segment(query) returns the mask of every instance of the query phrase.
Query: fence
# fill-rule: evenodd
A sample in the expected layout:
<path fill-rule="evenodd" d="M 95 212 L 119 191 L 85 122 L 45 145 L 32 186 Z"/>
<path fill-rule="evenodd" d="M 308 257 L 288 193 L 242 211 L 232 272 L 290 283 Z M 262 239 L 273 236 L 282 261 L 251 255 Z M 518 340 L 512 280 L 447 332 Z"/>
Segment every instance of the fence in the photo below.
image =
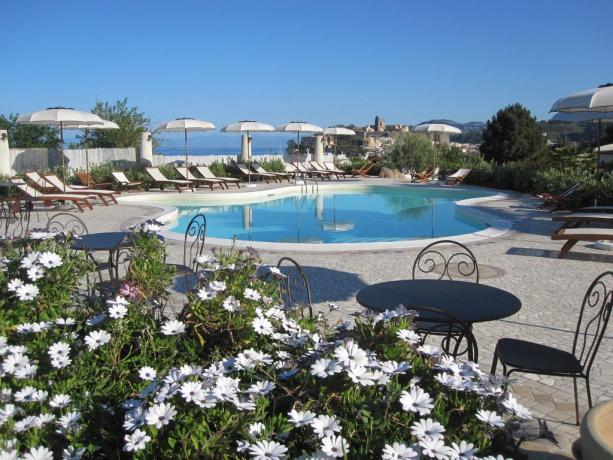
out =
<path fill-rule="evenodd" d="M 216 161 L 228 162 L 232 160 L 236 161 L 238 155 L 188 155 L 188 162 L 192 165 L 209 165 Z M 185 155 L 163 155 L 153 154 L 153 166 L 158 166 L 168 164 L 183 165 L 185 162 Z M 263 155 L 253 154 L 253 161 L 261 161 L 275 159 L 283 159 L 282 155 L 262 154 Z"/>

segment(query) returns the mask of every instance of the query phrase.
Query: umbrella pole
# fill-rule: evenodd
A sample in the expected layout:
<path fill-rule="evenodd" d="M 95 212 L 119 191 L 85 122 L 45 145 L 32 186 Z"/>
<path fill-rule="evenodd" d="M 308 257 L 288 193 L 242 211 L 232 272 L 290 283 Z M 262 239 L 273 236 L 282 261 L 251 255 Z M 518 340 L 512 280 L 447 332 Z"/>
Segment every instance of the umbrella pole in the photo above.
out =
<path fill-rule="evenodd" d="M 62 172 L 63 191 L 65 195 L 66 193 L 66 173 L 65 169 L 64 152 L 64 148 L 63 127 L 63 123 L 64 122 L 60 121 L 60 130 L 61 150 Z"/>
<path fill-rule="evenodd" d="M 247 155 L 248 175 L 248 181 L 249 185 L 251 183 L 250 179 L 251 175 L 251 155 L 250 148 L 249 131 L 247 131 L 247 137 L 248 135 L 247 144 Z"/>
<path fill-rule="evenodd" d="M 599 184 L 600 160 L 601 138 L 601 117 L 598 120 L 598 135 L 597 154 L 596 177 L 596 182 L 595 195 L 594 204 L 596 207 L 598 203 L 599 189 Z"/>
<path fill-rule="evenodd" d="M 184 144 L 185 164 L 185 177 L 187 181 L 188 179 L 188 162 L 187 137 L 187 130 L 185 127 L 184 132 Z"/>
<path fill-rule="evenodd" d="M 87 186 L 91 187 L 90 179 L 89 174 L 89 168 L 88 147 L 88 129 L 84 129 L 85 141 L 85 146 L 86 166 Z"/>

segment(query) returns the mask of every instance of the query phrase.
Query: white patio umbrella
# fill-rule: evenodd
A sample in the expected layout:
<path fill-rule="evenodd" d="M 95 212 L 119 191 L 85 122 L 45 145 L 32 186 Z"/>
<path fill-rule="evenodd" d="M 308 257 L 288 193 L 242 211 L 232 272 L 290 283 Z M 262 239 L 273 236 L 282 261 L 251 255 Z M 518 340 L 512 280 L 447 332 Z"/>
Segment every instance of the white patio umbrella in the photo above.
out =
<path fill-rule="evenodd" d="M 168 121 L 159 125 L 155 128 L 154 132 L 160 131 L 177 132 L 184 132 L 184 144 L 185 164 L 186 176 L 187 176 L 189 167 L 188 162 L 188 141 L 187 134 L 188 132 L 199 131 L 201 132 L 214 130 L 216 128 L 212 122 L 186 117 Z"/>
<path fill-rule="evenodd" d="M 426 123 L 417 126 L 413 128 L 414 132 L 428 133 L 432 133 L 436 135 L 441 133 L 448 134 L 460 134 L 463 132 L 458 128 L 450 125 L 437 123 Z M 434 156 L 434 168 L 436 168 L 436 150 Z"/>
<path fill-rule="evenodd" d="M 293 132 L 297 133 L 297 156 L 300 152 L 300 134 L 304 132 L 311 133 L 323 133 L 324 129 L 319 126 L 305 122 L 294 121 L 289 123 L 282 125 L 276 127 L 276 131 L 281 132 Z"/>
<path fill-rule="evenodd" d="M 613 112 L 613 84 L 608 83 L 591 89 L 568 95 L 557 100 L 551 107 L 550 112 L 581 112 L 604 113 Z M 605 117 L 598 117 L 598 137 L 596 177 L 595 206 L 598 201 L 599 187 L 598 183 L 600 164 L 600 150 L 602 122 Z"/>
<path fill-rule="evenodd" d="M 83 130 L 85 139 L 85 145 L 86 167 L 86 173 L 89 181 L 89 161 L 88 152 L 87 137 L 89 133 L 89 129 L 119 129 L 119 126 L 115 123 L 111 121 L 102 119 L 102 125 L 88 125 L 84 124 L 70 125 L 66 125 L 64 129 L 79 130 Z M 90 186 L 89 182 L 86 186 Z"/>
<path fill-rule="evenodd" d="M 326 136 L 342 136 L 340 135 L 349 136 L 354 136 L 356 135 L 355 131 L 352 130 L 347 128 L 341 127 L 329 127 L 324 130 L 323 134 Z M 335 145 L 334 156 L 336 156 L 337 150 L 337 144 L 335 141 Z"/>
<path fill-rule="evenodd" d="M 58 127 L 60 130 L 60 140 L 62 168 L 62 180 L 64 184 L 64 191 L 65 193 L 66 172 L 65 167 L 63 130 L 68 125 L 74 125 L 78 124 L 91 126 L 102 124 L 102 119 L 93 113 L 75 110 L 71 108 L 61 107 L 52 107 L 43 110 L 22 115 L 17 119 L 16 123 L 21 124 L 44 125 Z"/>
<path fill-rule="evenodd" d="M 247 154 L 248 162 L 248 181 L 250 184 L 251 160 L 251 141 L 250 132 L 272 132 L 276 130 L 272 125 L 252 120 L 243 120 L 226 126 L 221 129 L 222 132 L 231 133 L 246 133 L 248 141 L 248 150 Z"/>

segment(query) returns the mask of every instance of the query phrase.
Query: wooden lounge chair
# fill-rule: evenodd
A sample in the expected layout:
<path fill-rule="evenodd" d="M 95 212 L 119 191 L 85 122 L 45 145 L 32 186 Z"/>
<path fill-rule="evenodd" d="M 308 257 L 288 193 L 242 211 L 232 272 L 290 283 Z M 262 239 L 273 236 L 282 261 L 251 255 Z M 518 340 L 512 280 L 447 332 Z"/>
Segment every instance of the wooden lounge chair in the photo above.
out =
<path fill-rule="evenodd" d="M 337 168 L 334 164 L 335 163 L 328 162 L 324 162 L 323 165 L 328 170 L 338 175 L 342 175 L 344 179 L 345 177 L 346 179 L 346 172 L 343 170 Z"/>
<path fill-rule="evenodd" d="M 39 193 L 55 193 L 57 188 L 49 184 L 36 170 L 31 172 L 26 172 L 24 175 L 27 182 Z"/>
<path fill-rule="evenodd" d="M 331 174 L 327 172 L 324 172 L 316 170 L 309 165 L 302 163 L 298 162 L 294 162 L 295 167 L 302 173 L 311 177 L 316 176 L 322 179 L 328 178 L 327 179 L 331 180 L 330 176 Z"/>
<path fill-rule="evenodd" d="M 360 168 L 354 169 L 352 171 L 352 177 L 369 177 L 369 173 L 371 169 L 375 166 L 376 163 L 372 162 Z"/>
<path fill-rule="evenodd" d="M 471 169 L 469 168 L 462 168 L 453 174 L 446 177 L 446 184 L 449 185 L 457 185 L 463 182 L 464 180 L 468 175 L 471 171 Z"/>
<path fill-rule="evenodd" d="M 339 175 L 335 172 L 329 170 L 317 162 L 315 161 L 311 161 L 309 162 L 313 169 L 314 170 L 319 172 L 326 173 L 330 176 L 329 177 L 335 176 L 339 181 L 340 179 Z"/>
<path fill-rule="evenodd" d="M 162 190 L 165 185 L 173 186 L 180 194 L 183 189 L 190 189 L 194 192 L 194 186 L 192 181 L 186 180 L 172 180 L 163 175 L 159 168 L 153 167 L 146 167 L 145 170 L 152 179 L 154 184 Z"/>
<path fill-rule="evenodd" d="M 56 188 L 56 193 L 88 195 L 98 198 L 107 207 L 109 202 L 117 203 L 115 196 L 116 192 L 108 190 L 103 190 L 84 188 L 75 189 L 70 185 L 64 183 L 54 174 L 49 174 L 44 176 L 45 180 L 51 185 Z"/>
<path fill-rule="evenodd" d="M 588 241 L 593 242 L 603 240 L 613 241 L 613 228 L 578 227 L 580 228 L 562 228 L 557 231 L 550 238 L 554 240 L 566 240 L 566 242 L 561 249 L 558 258 L 562 259 L 565 257 L 572 247 L 580 241 Z"/>
<path fill-rule="evenodd" d="M 267 184 L 271 180 L 275 181 L 273 182 L 282 181 L 278 177 L 274 175 L 269 173 L 264 173 L 266 174 L 251 171 L 244 163 L 236 163 L 236 167 L 243 176 L 247 178 L 252 177 L 263 179 Z"/>
<path fill-rule="evenodd" d="M 413 176 L 413 182 L 426 182 L 432 179 L 435 169 L 433 166 L 429 166 L 421 172 L 416 172 Z"/>
<path fill-rule="evenodd" d="M 595 212 L 591 213 L 587 212 L 574 212 L 576 213 L 561 215 L 556 215 L 551 219 L 554 221 L 562 222 L 562 226 L 559 228 L 575 228 L 585 224 L 595 223 L 606 224 L 613 226 L 613 213 L 601 212 Z"/>
<path fill-rule="evenodd" d="M 142 184 L 142 182 L 136 181 L 130 181 L 127 177 L 124 172 L 119 171 L 117 172 L 112 172 L 111 174 L 116 183 L 118 184 L 120 189 L 124 189 L 125 190 L 135 188 L 139 188 Z"/>
<path fill-rule="evenodd" d="M 276 175 L 280 180 L 287 179 L 289 183 L 290 182 L 291 174 L 283 172 L 284 173 L 278 172 L 271 172 L 267 171 L 257 162 L 252 162 L 251 165 L 252 170 L 256 171 L 258 173 L 264 174 L 264 173 Z"/>
<path fill-rule="evenodd" d="M 578 182 L 559 194 L 558 195 L 545 192 L 535 195 L 543 201 L 539 207 L 539 208 L 543 209 L 548 208 L 552 208 L 552 210 L 560 209 L 569 204 L 572 200 L 573 195 L 580 189 L 582 183 Z"/>
<path fill-rule="evenodd" d="M 215 184 L 224 190 L 224 185 L 225 183 L 221 180 L 217 179 L 213 179 L 199 178 L 193 175 L 189 170 L 184 167 L 176 167 L 178 174 L 186 180 L 192 181 L 197 184 L 202 184 L 200 183 L 207 185 L 213 192 Z"/>
<path fill-rule="evenodd" d="M 227 189 L 229 184 L 233 184 L 240 188 L 240 179 L 235 178 L 231 177 L 221 177 L 217 176 L 206 166 L 194 166 L 195 170 L 203 177 L 207 179 L 217 179 L 223 181 L 226 185 Z"/>
<path fill-rule="evenodd" d="M 87 173 L 80 172 L 75 174 L 82 186 L 89 188 L 104 188 L 102 189 L 110 188 L 111 183 L 107 182 L 105 183 L 97 183 L 92 179 L 91 175 Z"/>
<path fill-rule="evenodd" d="M 54 194 L 46 193 L 42 194 L 32 187 L 24 182 L 19 178 L 11 178 L 10 180 L 17 188 L 22 196 L 29 202 L 41 202 L 46 206 L 51 206 L 53 202 L 66 201 L 71 201 L 82 213 L 84 210 L 84 206 L 90 209 L 94 209 L 88 199 L 91 198 L 87 195 L 63 194 L 58 193 Z"/>

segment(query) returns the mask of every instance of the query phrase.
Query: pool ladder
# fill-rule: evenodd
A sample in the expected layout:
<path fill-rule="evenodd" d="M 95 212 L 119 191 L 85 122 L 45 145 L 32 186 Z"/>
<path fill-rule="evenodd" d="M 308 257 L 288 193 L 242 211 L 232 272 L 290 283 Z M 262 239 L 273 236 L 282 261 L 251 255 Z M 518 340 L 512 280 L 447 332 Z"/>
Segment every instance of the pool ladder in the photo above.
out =
<path fill-rule="evenodd" d="M 310 185 L 311 189 L 311 193 L 316 194 L 319 192 L 318 182 L 316 178 L 314 177 L 307 177 L 305 172 L 302 176 L 301 189 L 301 194 L 308 194 L 309 192 L 309 180 L 311 183 Z"/>

